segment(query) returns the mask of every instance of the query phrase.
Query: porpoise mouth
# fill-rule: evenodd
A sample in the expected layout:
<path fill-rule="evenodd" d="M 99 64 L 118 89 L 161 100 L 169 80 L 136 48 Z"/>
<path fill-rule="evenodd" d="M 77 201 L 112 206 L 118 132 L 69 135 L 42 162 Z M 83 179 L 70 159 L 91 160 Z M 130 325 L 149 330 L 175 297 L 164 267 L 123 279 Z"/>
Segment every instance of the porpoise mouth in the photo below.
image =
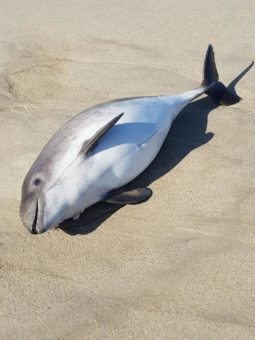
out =
<path fill-rule="evenodd" d="M 38 211 L 39 209 L 38 204 L 38 200 L 37 198 L 36 209 L 34 220 L 31 228 L 31 233 L 34 234 L 38 234 L 38 232 L 36 228 L 37 224 L 38 216 Z"/>

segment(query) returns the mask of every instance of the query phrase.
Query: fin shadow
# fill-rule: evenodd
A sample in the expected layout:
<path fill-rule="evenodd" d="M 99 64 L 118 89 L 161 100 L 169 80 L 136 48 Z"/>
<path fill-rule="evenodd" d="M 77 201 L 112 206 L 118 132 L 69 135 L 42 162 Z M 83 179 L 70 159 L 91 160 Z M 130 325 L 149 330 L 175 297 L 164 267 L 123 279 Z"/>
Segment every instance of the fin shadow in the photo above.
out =
<path fill-rule="evenodd" d="M 179 115 L 173 123 L 169 133 L 160 151 L 155 159 L 145 171 L 125 187 L 129 189 L 140 187 L 147 187 L 153 182 L 163 176 L 174 168 L 179 163 L 191 152 L 209 142 L 215 135 L 211 132 L 207 132 L 208 114 L 219 106 L 215 103 L 209 97 L 205 97 L 189 104 Z M 123 206 L 111 204 L 103 202 L 100 202 L 85 210 L 81 215 L 79 219 L 75 221 L 71 219 L 65 221 L 59 226 L 62 230 L 70 235 L 74 235 L 81 234 L 85 235 L 90 233 L 97 229 L 101 224 Z M 253 62 L 248 66 L 227 86 L 235 94 L 235 87 L 242 78 L 252 67 L 254 63 Z"/>

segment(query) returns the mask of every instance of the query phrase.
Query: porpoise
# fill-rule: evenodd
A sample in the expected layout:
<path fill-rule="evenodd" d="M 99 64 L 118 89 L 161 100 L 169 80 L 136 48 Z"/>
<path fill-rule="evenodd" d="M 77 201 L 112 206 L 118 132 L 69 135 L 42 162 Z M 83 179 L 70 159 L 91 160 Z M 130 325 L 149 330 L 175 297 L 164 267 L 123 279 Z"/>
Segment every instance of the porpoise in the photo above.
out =
<path fill-rule="evenodd" d="M 99 201 L 104 201 L 117 204 L 128 204 L 137 203 L 147 200 L 153 192 L 148 188 L 139 188 L 127 191 L 120 189 L 144 171 L 154 159 L 158 153 L 170 129 L 172 123 L 183 108 L 196 98 L 206 93 L 219 104 L 231 105 L 240 101 L 240 97 L 227 89 L 219 80 L 214 58 L 213 47 L 209 45 L 205 58 L 203 72 L 203 78 L 201 86 L 191 91 L 172 96 L 163 95 L 158 96 L 127 98 L 112 101 L 94 106 L 82 112 L 64 124 L 51 138 L 32 165 L 23 182 L 20 210 L 20 216 L 24 225 L 30 233 L 39 234 L 56 227 L 64 220 L 70 218 L 77 219 L 85 209 Z"/>

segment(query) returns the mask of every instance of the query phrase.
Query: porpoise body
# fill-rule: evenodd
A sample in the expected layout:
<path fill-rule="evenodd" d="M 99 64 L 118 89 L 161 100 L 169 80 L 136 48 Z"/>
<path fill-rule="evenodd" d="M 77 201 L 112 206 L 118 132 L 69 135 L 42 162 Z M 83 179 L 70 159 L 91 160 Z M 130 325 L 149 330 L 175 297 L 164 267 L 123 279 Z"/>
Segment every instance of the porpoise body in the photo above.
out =
<path fill-rule="evenodd" d="M 56 227 L 64 220 L 70 218 L 77 218 L 88 207 L 99 201 L 106 201 L 118 204 L 136 203 L 145 200 L 151 196 L 151 190 L 146 188 L 123 192 L 115 191 L 128 183 L 144 171 L 157 155 L 169 131 L 173 121 L 185 106 L 202 94 L 206 93 L 219 103 L 231 105 L 241 99 L 235 94 L 230 93 L 224 85 L 218 81 L 218 75 L 215 64 L 212 46 L 209 44 L 204 63 L 204 75 L 202 84 L 198 89 L 174 96 L 163 96 L 130 98 L 117 100 L 97 105 L 82 112 L 63 125 L 53 136 L 45 146 L 33 164 L 26 176 L 23 183 L 20 210 L 20 215 L 24 225 L 30 232 L 38 234 Z"/>

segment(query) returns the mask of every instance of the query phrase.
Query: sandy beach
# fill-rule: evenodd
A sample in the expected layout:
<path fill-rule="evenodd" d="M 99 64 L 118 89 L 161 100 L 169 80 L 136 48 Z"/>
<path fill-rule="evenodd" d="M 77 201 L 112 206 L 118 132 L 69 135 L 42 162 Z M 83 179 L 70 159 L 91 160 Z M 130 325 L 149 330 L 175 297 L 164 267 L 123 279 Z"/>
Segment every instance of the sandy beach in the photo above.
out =
<path fill-rule="evenodd" d="M 1 1 L 0 12 L 0 214 L 0 338 L 6 340 L 13 339 L 60 340 L 69 339 L 156 339 L 255 339 L 255 138 L 255 67 L 236 83 L 236 91 L 244 99 L 236 105 L 217 107 L 206 95 L 191 104 L 176 119 L 161 151 L 151 166 L 136 180 L 136 184 L 149 186 L 153 191 L 151 199 L 143 204 L 120 207 L 104 203 L 89 208 L 78 221 L 64 223 L 63 227 L 38 236 L 30 235 L 22 225 L 19 216 L 20 192 L 23 179 L 30 166 L 46 142 L 62 124 L 79 112 L 92 105 L 117 98 L 149 95 L 176 94 L 198 87 L 201 81 L 204 55 L 209 43 L 213 44 L 220 78 L 226 85 L 235 79 L 255 58 L 255 2 L 250 0 L 238 1 L 166 0 L 116 1 L 81 0 Z"/>

